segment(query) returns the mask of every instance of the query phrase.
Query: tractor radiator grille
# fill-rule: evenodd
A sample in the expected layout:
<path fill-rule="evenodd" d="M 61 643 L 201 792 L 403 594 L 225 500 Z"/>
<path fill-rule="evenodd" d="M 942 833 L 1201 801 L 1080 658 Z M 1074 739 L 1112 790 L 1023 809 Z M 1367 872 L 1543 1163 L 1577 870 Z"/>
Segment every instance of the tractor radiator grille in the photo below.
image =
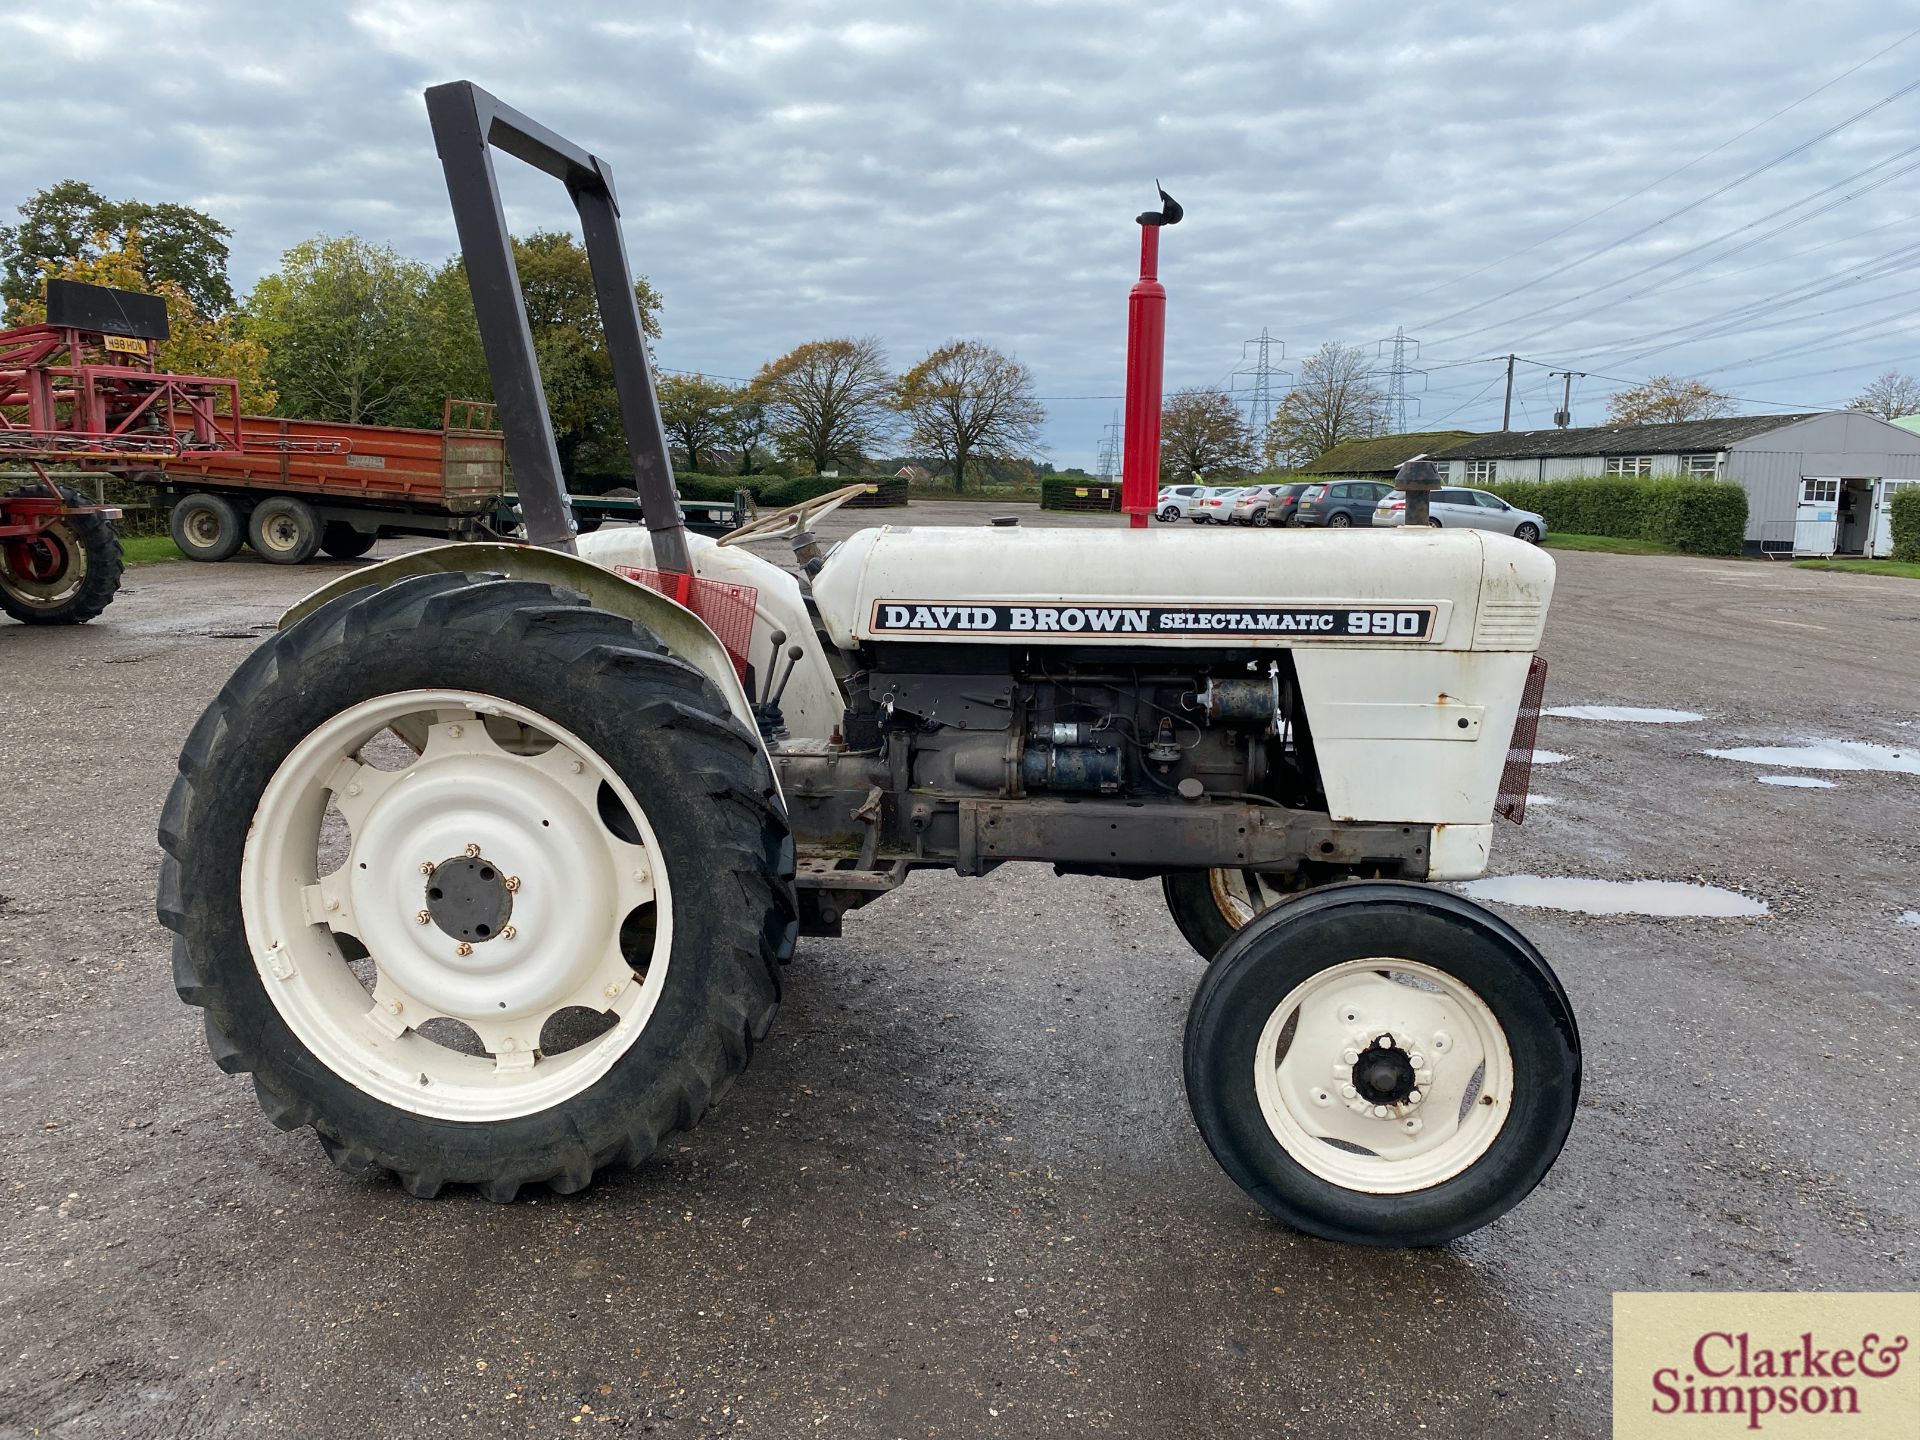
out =
<path fill-rule="evenodd" d="M 611 568 L 618 574 L 678 602 L 699 617 L 712 630 L 725 649 L 739 677 L 744 683 L 757 605 L 758 588 L 654 569 L 617 565 Z"/>
<path fill-rule="evenodd" d="M 1497 814 L 1517 824 L 1523 823 L 1530 784 L 1532 760 L 1543 699 L 1548 664 L 1537 655 L 1531 661 L 1515 722 L 1508 755 L 1503 772 L 1495 808 Z"/>

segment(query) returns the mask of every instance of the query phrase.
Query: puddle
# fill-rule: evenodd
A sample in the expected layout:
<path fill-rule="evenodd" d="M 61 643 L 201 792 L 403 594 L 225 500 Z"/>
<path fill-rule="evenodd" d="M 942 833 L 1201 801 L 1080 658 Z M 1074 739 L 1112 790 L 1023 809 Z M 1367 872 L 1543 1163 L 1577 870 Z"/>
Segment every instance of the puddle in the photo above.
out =
<path fill-rule="evenodd" d="M 1569 759 L 1567 755 L 1549 750 L 1535 749 L 1531 755 L 1532 763 L 1536 765 L 1542 765 L 1562 763 Z"/>
<path fill-rule="evenodd" d="M 1538 806 L 1552 807 L 1559 803 L 1557 799 L 1551 796 L 1535 795 L 1530 794 L 1526 800 L 1526 805 L 1530 808 Z"/>
<path fill-rule="evenodd" d="M 1460 886 L 1462 892 L 1475 899 L 1601 915 L 1636 915 L 1668 917 L 1740 918 L 1768 914 L 1768 905 L 1754 898 L 1718 887 L 1688 883 L 1645 880 L 1623 881 L 1532 876 L 1503 876 L 1473 881 Z"/>
<path fill-rule="evenodd" d="M 1817 777 L 1782 774 L 1771 774 L 1754 777 L 1762 784 L 1791 788 L 1828 789 L 1836 788 L 1835 782 Z"/>
<path fill-rule="evenodd" d="M 1920 774 L 1920 749 L 1896 748 L 1863 742 L 1827 741 L 1795 746 L 1768 746 L 1704 751 L 1709 756 L 1759 765 L 1792 768 Z"/>
<path fill-rule="evenodd" d="M 1543 715 L 1572 719 L 1652 724 L 1681 724 L 1701 721 L 1703 716 L 1694 712 L 1670 709 L 1600 705 L 1576 705 L 1543 709 Z"/>
<path fill-rule="evenodd" d="M 1897 918 L 1896 922 L 1899 926 L 1920 928 L 1920 911 L 1908 910 L 1900 914 Z"/>

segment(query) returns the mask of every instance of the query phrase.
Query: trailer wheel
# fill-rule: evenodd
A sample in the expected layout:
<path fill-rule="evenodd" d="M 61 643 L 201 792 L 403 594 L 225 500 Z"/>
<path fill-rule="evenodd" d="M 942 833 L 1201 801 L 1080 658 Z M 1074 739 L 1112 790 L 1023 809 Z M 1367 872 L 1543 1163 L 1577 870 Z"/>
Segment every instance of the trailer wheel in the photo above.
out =
<path fill-rule="evenodd" d="M 124 564 L 118 531 L 108 518 L 96 514 L 62 516 L 32 535 L 0 542 L 0 611 L 27 624 L 78 624 L 95 618 L 105 610 L 117 592 Z M 59 492 L 67 505 L 86 505 L 85 497 L 62 485 Z"/>
<path fill-rule="evenodd" d="M 1211 961 L 1224 945 L 1245 925 L 1295 892 L 1282 882 L 1282 877 L 1240 869 L 1172 872 L 1162 877 L 1164 897 L 1177 928 L 1202 959 Z"/>
<path fill-rule="evenodd" d="M 1185 1037 L 1185 1081 L 1195 1120 L 1218 1162 L 1248 1195 L 1279 1220 L 1325 1239 L 1369 1245 L 1434 1246 L 1487 1224 L 1527 1196 L 1556 1159 L 1572 1123 L 1580 1081 L 1580 1044 L 1568 997 L 1536 949 L 1505 921 L 1461 897 L 1402 882 L 1367 882 L 1326 889 L 1265 913 L 1225 947 L 1203 978 L 1191 1007 Z"/>
<path fill-rule="evenodd" d="M 247 536 L 250 547 L 266 562 L 285 565 L 301 564 L 311 558 L 321 544 L 321 525 L 314 511 L 303 501 L 291 496 L 273 496 L 257 504 L 248 517 Z"/>
<path fill-rule="evenodd" d="M 251 1072 L 262 1108 L 283 1129 L 310 1125 L 338 1164 L 389 1169 L 418 1197 L 465 1182 L 502 1201 L 532 1183 L 571 1193 L 608 1164 L 640 1161 L 670 1132 L 691 1127 L 741 1070 L 778 1009 L 777 972 L 796 936 L 793 847 L 766 754 L 705 675 L 673 656 L 651 632 L 566 590 L 487 575 L 433 574 L 351 592 L 264 642 L 228 683 L 188 739 L 163 816 L 159 920 L 174 932 L 174 975 L 183 1000 L 202 1008 L 214 1060 L 228 1072 Z"/>
<path fill-rule="evenodd" d="M 326 522 L 321 533 L 320 549 L 329 556 L 339 559 L 354 559 L 366 555 L 379 539 L 377 532 L 363 532 L 344 522 Z"/>
<path fill-rule="evenodd" d="M 169 516 L 169 530 L 175 544 L 188 559 L 206 562 L 224 561 L 237 552 L 245 536 L 245 528 L 232 504 L 220 496 L 194 492 L 174 503 Z"/>

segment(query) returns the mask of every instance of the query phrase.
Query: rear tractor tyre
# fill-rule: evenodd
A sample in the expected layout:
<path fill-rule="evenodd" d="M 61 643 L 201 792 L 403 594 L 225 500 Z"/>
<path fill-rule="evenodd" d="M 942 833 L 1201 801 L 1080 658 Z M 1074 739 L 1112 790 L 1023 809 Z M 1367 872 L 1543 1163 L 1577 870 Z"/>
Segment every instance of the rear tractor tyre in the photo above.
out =
<path fill-rule="evenodd" d="M 741 1070 L 772 1022 L 796 932 L 793 845 L 765 752 L 713 683 L 632 620 L 592 608 L 577 592 L 487 575 L 434 574 L 353 591 L 265 641 L 234 675 L 190 735 L 162 819 L 158 918 L 172 931 L 175 984 L 185 1002 L 201 1008 L 214 1061 L 231 1073 L 250 1072 L 261 1107 L 283 1130 L 309 1125 L 343 1168 L 389 1170 L 417 1197 L 463 1182 L 502 1202 L 532 1183 L 570 1194 L 608 1165 L 641 1161 L 671 1132 L 692 1127 Z"/>
<path fill-rule="evenodd" d="M 174 543 L 188 559 L 205 562 L 222 562 L 237 552 L 245 537 L 246 528 L 232 504 L 221 496 L 194 492 L 174 503 L 169 516 L 169 530 Z"/>
<path fill-rule="evenodd" d="M 124 566 L 119 533 L 111 520 L 100 514 L 62 516 L 32 535 L 0 541 L 0 611 L 25 624 L 77 624 L 92 620 L 106 609 L 117 592 Z M 89 503 L 81 494 L 61 485 L 60 492 L 65 504 L 77 506 Z"/>
<path fill-rule="evenodd" d="M 1232 936 L 1258 916 L 1298 892 L 1286 877 L 1235 868 L 1176 872 L 1163 875 L 1163 893 L 1176 926 L 1201 959 L 1211 961 Z"/>
<path fill-rule="evenodd" d="M 305 563 L 319 548 L 323 531 L 317 515 L 304 501 L 288 496 L 273 496 L 256 505 L 248 518 L 247 535 L 249 546 L 267 563 L 290 565 Z"/>
<path fill-rule="evenodd" d="M 335 521 L 326 523 L 322 530 L 319 547 L 328 556 L 338 559 L 355 559 L 366 555 L 378 541 L 377 532 L 361 531 L 344 522 Z"/>
<path fill-rule="evenodd" d="M 1196 1121 L 1215 1158 L 1248 1195 L 1279 1220 L 1326 1240 L 1382 1246 L 1435 1246 L 1488 1224 L 1529 1194 L 1557 1158 L 1573 1120 L 1581 1075 L 1580 1043 L 1567 995 L 1536 949 L 1502 919 L 1461 897 L 1402 882 L 1364 882 L 1324 889 L 1269 912 L 1237 934 L 1203 976 L 1188 1017 L 1184 1055 L 1185 1084 Z"/>

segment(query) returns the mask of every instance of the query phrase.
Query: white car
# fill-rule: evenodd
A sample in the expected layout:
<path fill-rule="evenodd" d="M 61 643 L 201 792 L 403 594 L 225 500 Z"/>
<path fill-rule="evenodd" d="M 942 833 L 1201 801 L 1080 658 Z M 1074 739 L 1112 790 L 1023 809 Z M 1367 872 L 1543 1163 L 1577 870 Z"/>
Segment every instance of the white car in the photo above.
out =
<path fill-rule="evenodd" d="M 1246 487 L 1208 487 L 1203 494 L 1188 504 L 1187 517 L 1197 523 L 1231 523 L 1235 503 L 1245 491 Z"/>
<path fill-rule="evenodd" d="M 1209 487 L 1195 484 L 1160 486 L 1156 503 L 1156 515 L 1159 520 L 1170 523 L 1188 517 L 1190 504 L 1208 493 Z"/>
<path fill-rule="evenodd" d="M 1439 488 L 1432 491 L 1429 500 L 1430 525 L 1436 528 L 1476 528 L 1507 534 L 1530 543 L 1539 543 L 1546 533 L 1546 524 L 1542 515 L 1515 507 L 1489 492 L 1457 488 Z M 1396 490 L 1382 498 L 1373 515 L 1372 524 L 1377 527 L 1402 525 L 1405 521 L 1406 497 L 1404 492 Z"/>

